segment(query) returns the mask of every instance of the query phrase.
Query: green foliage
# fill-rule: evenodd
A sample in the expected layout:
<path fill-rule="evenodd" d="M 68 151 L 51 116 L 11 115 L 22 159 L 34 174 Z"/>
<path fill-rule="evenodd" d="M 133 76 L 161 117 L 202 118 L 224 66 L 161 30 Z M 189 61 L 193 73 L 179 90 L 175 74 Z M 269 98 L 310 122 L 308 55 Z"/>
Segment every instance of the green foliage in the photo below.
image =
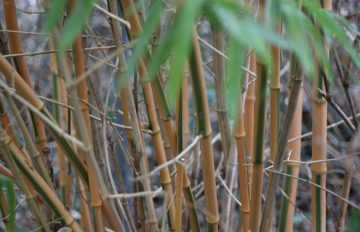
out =
<path fill-rule="evenodd" d="M 348 222 L 348 231 L 360 231 L 360 210 L 359 210 L 355 208 L 353 208 L 351 213 L 351 217 L 349 221 Z"/>

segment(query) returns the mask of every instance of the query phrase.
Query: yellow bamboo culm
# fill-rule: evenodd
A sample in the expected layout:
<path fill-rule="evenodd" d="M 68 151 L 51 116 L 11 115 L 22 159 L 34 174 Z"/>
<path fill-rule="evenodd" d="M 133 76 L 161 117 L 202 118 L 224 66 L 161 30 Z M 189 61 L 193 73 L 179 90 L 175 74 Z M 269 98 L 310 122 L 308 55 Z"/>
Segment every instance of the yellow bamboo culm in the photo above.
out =
<path fill-rule="evenodd" d="M 312 109 L 313 113 L 312 122 L 313 129 L 312 144 L 312 160 L 326 160 L 327 146 L 327 103 L 325 99 L 321 94 L 319 89 L 325 93 L 325 86 L 323 82 L 318 61 L 315 60 L 314 69 L 315 71 L 313 87 L 313 94 Z M 322 189 L 312 185 L 312 202 L 311 206 L 312 212 L 312 231 L 326 231 L 326 192 Z M 327 162 L 318 162 L 311 165 L 312 177 L 312 182 L 326 189 L 326 182 Z M 332 0 L 324 0 L 322 7 L 327 10 L 332 11 Z M 324 46 L 328 53 L 329 52 L 329 48 L 325 40 L 324 42 Z"/>
<path fill-rule="evenodd" d="M 280 47 L 271 47 L 272 59 L 272 65 L 270 85 L 270 144 L 270 163 L 274 164 L 273 163 L 278 152 L 279 138 L 280 134 L 279 133 L 280 107 L 279 103 L 280 95 L 280 89 L 281 85 L 280 80 L 280 67 L 281 63 L 280 56 Z M 272 222 L 273 216 L 273 208 L 270 215 L 270 222 Z M 272 223 L 269 223 L 268 231 L 271 232 L 272 228 Z M 279 23 L 277 30 L 278 33 L 281 33 L 281 27 Z M 270 179 L 271 173 L 270 171 L 268 179 Z M 273 206 L 275 206 L 275 202 L 274 200 Z"/>

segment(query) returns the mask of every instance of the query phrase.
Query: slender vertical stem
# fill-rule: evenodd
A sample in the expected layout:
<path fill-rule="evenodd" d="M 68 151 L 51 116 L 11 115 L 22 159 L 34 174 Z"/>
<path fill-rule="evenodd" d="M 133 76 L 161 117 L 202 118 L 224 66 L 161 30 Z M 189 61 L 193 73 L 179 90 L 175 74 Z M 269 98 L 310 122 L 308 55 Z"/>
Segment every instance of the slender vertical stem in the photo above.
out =
<path fill-rule="evenodd" d="M 254 123 L 255 93 L 256 80 L 250 73 L 248 76 L 248 85 L 245 98 L 245 108 L 244 117 L 245 127 L 246 149 L 246 158 L 248 165 L 249 163 L 248 169 L 249 183 L 251 183 L 252 175 L 252 162 L 254 143 L 254 127 L 255 127 Z M 249 63 L 249 68 L 252 72 L 256 73 L 256 57 L 254 53 L 253 52 L 250 56 Z"/>

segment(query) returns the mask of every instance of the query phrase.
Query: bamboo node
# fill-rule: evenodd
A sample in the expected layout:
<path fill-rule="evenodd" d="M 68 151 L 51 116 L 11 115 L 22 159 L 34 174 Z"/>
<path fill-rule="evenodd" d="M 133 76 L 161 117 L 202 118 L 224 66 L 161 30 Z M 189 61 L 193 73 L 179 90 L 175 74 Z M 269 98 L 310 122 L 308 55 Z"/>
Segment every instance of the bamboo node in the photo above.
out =
<path fill-rule="evenodd" d="M 241 133 L 237 133 L 234 135 L 235 139 L 239 140 L 245 137 L 245 132 Z"/>

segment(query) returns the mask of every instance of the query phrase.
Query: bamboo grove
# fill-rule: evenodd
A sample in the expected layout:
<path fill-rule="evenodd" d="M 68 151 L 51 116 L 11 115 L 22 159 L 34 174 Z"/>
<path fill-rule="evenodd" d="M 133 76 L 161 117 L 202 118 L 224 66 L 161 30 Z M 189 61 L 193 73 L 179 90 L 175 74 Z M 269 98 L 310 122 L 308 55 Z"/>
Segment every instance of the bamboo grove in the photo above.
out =
<path fill-rule="evenodd" d="M 44 0 L 40 1 L 2 0 L 0 10 L 0 190 L 1 231 L 8 231 L 98 231 L 311 231 L 355 231 L 359 226 L 360 209 L 358 188 L 354 186 L 360 148 L 358 122 L 359 110 L 359 78 L 360 58 L 357 52 L 360 16 L 344 7 L 340 0 L 210 0 L 149 1 L 135 0 Z M 31 44 L 28 38 L 36 38 Z"/>

